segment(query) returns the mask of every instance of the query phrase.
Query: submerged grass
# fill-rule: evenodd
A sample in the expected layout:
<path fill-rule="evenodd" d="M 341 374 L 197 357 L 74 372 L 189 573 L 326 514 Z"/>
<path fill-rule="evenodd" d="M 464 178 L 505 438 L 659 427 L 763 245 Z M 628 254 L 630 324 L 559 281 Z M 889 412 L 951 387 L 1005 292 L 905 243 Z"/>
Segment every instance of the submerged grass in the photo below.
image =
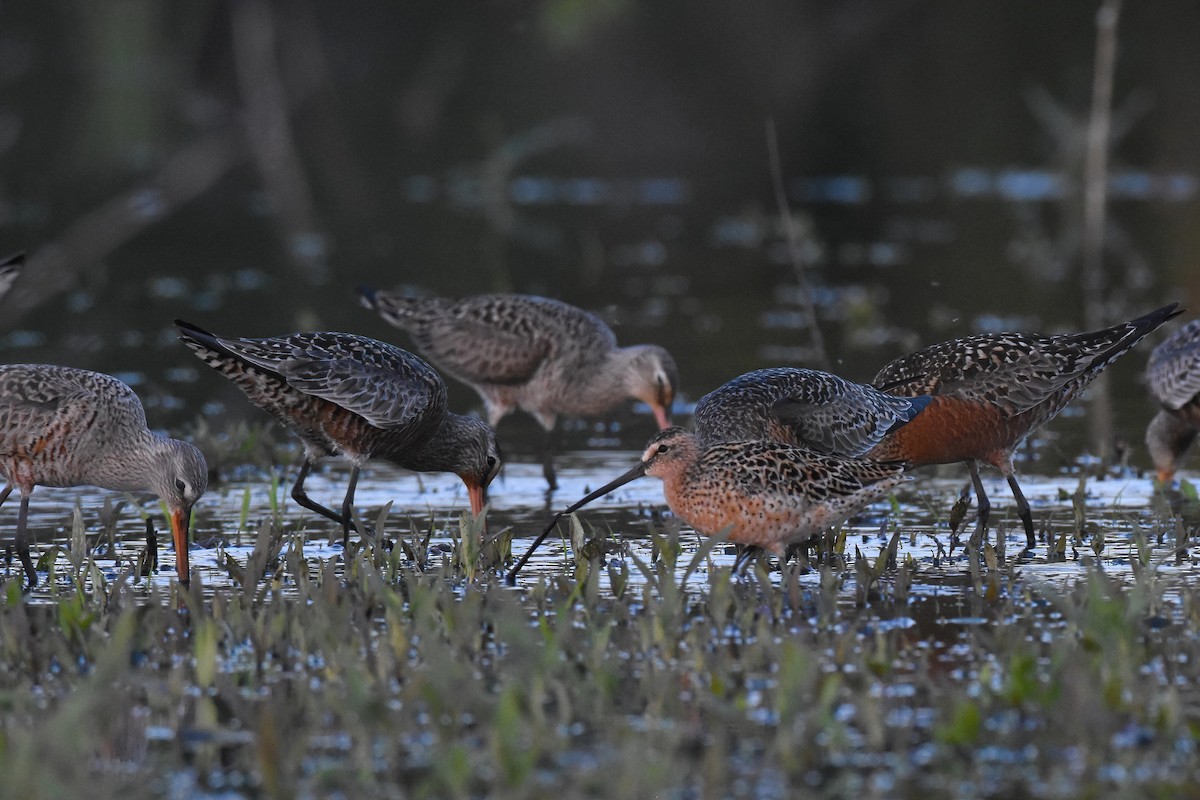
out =
<path fill-rule="evenodd" d="M 922 566 L 897 554 L 898 530 L 881 550 L 850 557 L 844 534 L 814 567 L 818 580 L 802 580 L 794 563 L 773 583 L 761 561 L 740 578 L 710 559 L 712 540 L 686 550 L 674 525 L 654 527 L 649 559 L 571 520 L 573 562 L 561 575 L 506 589 L 500 568 L 512 549 L 509 531 L 485 534 L 480 520 L 464 518 L 451 546 L 439 548 L 419 529 L 390 541 L 384 530 L 386 507 L 342 558 L 306 558 L 303 533 L 283 533 L 274 516 L 264 519 L 245 562 L 224 554 L 231 586 L 140 586 L 134 564 L 107 580 L 74 527 L 67 566 L 71 574 L 47 604 L 29 603 L 16 577 L 5 584 L 0 614 L 0 778 L 5 798 L 90 796 L 351 797 L 706 797 L 710 796 L 1003 797 L 1172 796 L 1200 791 L 1200 687 L 1200 605 L 1190 590 L 1160 576 L 1139 530 L 1132 579 L 1117 582 L 1096 565 L 1072 589 L 1039 593 L 1014 565 L 985 558 L 976 587 L 941 597 L 911 591 Z"/>

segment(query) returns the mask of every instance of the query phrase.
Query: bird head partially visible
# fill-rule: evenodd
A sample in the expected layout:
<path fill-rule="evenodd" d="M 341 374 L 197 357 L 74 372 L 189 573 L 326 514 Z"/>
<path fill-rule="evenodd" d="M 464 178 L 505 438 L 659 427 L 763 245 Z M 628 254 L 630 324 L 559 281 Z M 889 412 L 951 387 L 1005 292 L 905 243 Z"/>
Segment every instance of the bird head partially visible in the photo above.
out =
<path fill-rule="evenodd" d="M 626 389 L 629 395 L 649 405 L 653 412 L 660 430 L 670 427 L 670 412 L 678 385 L 678 370 L 673 359 L 665 349 L 656 345 L 641 345 L 629 349 L 633 354 L 626 375 Z"/>
<path fill-rule="evenodd" d="M 494 431 L 486 422 L 474 417 L 462 417 L 464 437 L 458 451 L 458 463 L 454 471 L 463 481 L 467 487 L 472 515 L 477 516 L 481 513 L 486 502 L 486 491 L 488 486 L 500 470 L 502 463 L 501 455 Z"/>
<path fill-rule="evenodd" d="M 696 459 L 701 448 L 699 442 L 694 434 L 679 427 L 668 427 L 655 435 L 649 442 L 642 456 L 641 461 L 645 474 L 661 478 L 681 472 Z"/>
<path fill-rule="evenodd" d="M 168 445 L 161 456 L 160 465 L 154 476 L 155 482 L 153 489 L 168 507 L 176 556 L 177 575 L 181 583 L 187 584 L 190 576 L 188 549 L 190 518 L 192 506 L 207 489 L 208 469 L 206 461 L 200 450 L 190 443 L 177 440 L 168 440 Z"/>

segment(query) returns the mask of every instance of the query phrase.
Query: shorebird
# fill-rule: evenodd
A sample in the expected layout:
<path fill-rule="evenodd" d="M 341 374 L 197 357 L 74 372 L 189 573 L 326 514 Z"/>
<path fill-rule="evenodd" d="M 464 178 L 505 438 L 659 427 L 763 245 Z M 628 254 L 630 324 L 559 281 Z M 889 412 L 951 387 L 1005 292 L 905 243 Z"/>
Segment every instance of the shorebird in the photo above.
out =
<path fill-rule="evenodd" d="M 1178 461 L 1196 437 L 1200 427 L 1200 320 L 1193 320 L 1181 328 L 1152 351 L 1146 370 L 1146 378 L 1150 394 L 1161 407 L 1147 428 L 1145 440 L 1155 466 L 1159 481 L 1166 483 L 1173 479 Z"/>
<path fill-rule="evenodd" d="M 660 478 L 668 506 L 676 515 L 702 535 L 725 534 L 730 541 L 767 550 L 782 558 L 788 545 L 801 542 L 850 518 L 865 506 L 888 495 L 903 478 L 904 464 L 867 461 L 820 454 L 784 443 L 764 440 L 719 443 L 705 446 L 696 435 L 674 426 L 652 437 L 637 466 L 559 513 L 509 573 L 510 584 L 533 552 L 563 516 L 645 474 Z"/>
<path fill-rule="evenodd" d="M 179 582 L 189 583 L 188 540 L 191 508 L 207 487 L 207 465 L 201 452 L 191 444 L 149 431 L 141 401 L 129 386 L 109 375 L 62 366 L 21 364 L 0 366 L 0 470 L 8 481 L 0 496 L 1 505 L 16 487 L 22 493 L 16 533 L 16 548 L 31 587 L 38 583 L 26 533 L 29 499 L 35 485 L 58 487 L 89 485 L 120 491 L 153 491 L 169 508 Z"/>
<path fill-rule="evenodd" d="M 438 373 L 417 356 L 391 345 L 354 334 L 327 332 L 301 333 L 269 338 L 222 338 L 184 321 L 176 320 L 181 340 L 205 362 L 240 387 L 251 402 L 270 413 L 304 442 L 304 459 L 291 493 L 296 503 L 342 525 L 344 543 L 352 526 L 351 509 L 361 465 L 371 458 L 380 458 L 414 472 L 455 472 L 465 483 L 473 516 L 482 513 L 487 486 L 500 469 L 500 457 L 493 430 L 481 420 L 448 412 L 445 385 Z M 313 464 L 325 456 L 345 457 L 353 466 L 340 514 L 310 499 L 302 486 Z"/>
<path fill-rule="evenodd" d="M 932 395 L 931 403 L 915 419 L 891 433 L 865 457 L 917 466 L 967 461 L 978 502 L 977 539 L 982 539 L 991 507 L 979 476 L 978 461 L 995 466 L 1005 477 L 1015 499 L 1030 550 L 1036 543 L 1032 514 L 1015 475 L 1012 458 L 1015 449 L 1025 436 L 1057 415 L 1105 367 L 1162 324 L 1181 312 L 1173 303 L 1128 322 L 1097 331 L 1054 336 L 1014 333 L 976 335 L 940 343 L 890 362 L 874 377 L 873 384 L 882 391 L 905 397 Z"/>
<path fill-rule="evenodd" d="M 891 432 L 912 420 L 931 402 L 929 397 L 902 398 L 883 393 L 872 386 L 854 383 L 825 372 L 800 368 L 780 367 L 748 372 L 729 381 L 701 398 L 696 405 L 693 418 L 693 429 L 704 444 L 759 439 L 772 440 L 796 445 L 818 453 L 848 457 L 859 457 L 871 450 Z"/>
<path fill-rule="evenodd" d="M 595 315 L 565 303 L 542 297 L 512 294 L 479 295 L 456 300 L 437 297 L 414 297 L 360 286 L 359 293 L 365 306 L 374 309 L 389 323 L 408 332 L 422 354 L 447 373 L 470 386 L 482 397 L 489 422 L 494 428 L 504 416 L 519 408 L 533 415 L 546 433 L 542 470 L 551 489 L 557 486 L 553 462 L 556 426 L 559 415 L 588 417 L 605 414 L 629 398 L 640 400 L 652 409 L 660 429 L 670 426 L 669 414 L 678 382 L 676 365 L 666 350 L 653 344 L 618 348 L 613 332 Z"/>

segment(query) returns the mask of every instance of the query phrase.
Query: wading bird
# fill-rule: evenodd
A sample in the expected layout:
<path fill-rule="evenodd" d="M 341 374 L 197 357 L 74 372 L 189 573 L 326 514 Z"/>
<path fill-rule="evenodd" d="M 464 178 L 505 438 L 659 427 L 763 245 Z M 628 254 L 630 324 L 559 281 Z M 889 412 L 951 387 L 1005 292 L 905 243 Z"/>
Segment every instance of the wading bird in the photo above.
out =
<path fill-rule="evenodd" d="M 643 475 L 661 478 L 668 507 L 681 519 L 698 532 L 709 536 L 724 533 L 733 543 L 762 548 L 782 558 L 788 545 L 799 543 L 847 520 L 868 504 L 887 496 L 903 478 L 904 465 L 824 455 L 780 442 L 762 440 L 720 443 L 704 446 L 696 435 L 674 426 L 653 436 L 636 467 L 559 513 L 509 573 L 508 583 L 515 582 L 516 575 L 561 517 Z"/>
<path fill-rule="evenodd" d="M 1131 321 L 1093 332 L 1051 336 L 1016 333 L 981 334 L 939 343 L 890 362 L 874 377 L 873 384 L 882 391 L 902 397 L 933 396 L 929 405 L 910 422 L 891 433 L 866 456 L 878 460 L 903 462 L 915 466 L 967 461 L 978 502 L 977 540 L 982 540 L 991 508 L 978 473 L 979 461 L 995 467 L 1005 476 L 1015 498 L 1030 550 L 1037 544 L 1031 511 L 1016 479 L 1012 459 L 1015 448 L 1031 432 L 1057 415 L 1109 364 L 1166 321 L 1181 313 L 1176 302 Z"/>
<path fill-rule="evenodd" d="M 176 556 L 177 575 L 183 585 L 189 582 L 188 540 L 191 508 L 207 487 L 207 465 L 196 446 L 149 431 L 141 401 L 129 386 L 105 374 L 59 365 L 0 365 L 0 470 L 8 481 L 0 496 L 1 505 L 15 488 L 21 492 L 15 545 L 31 587 L 38 582 L 29 549 L 27 526 L 29 497 L 36 485 L 59 487 L 90 485 L 118 491 L 153 491 L 168 507 Z"/>
<path fill-rule="evenodd" d="M 448 412 L 445 384 L 436 371 L 418 357 L 392 345 L 352 334 L 327 332 L 301 333 L 269 338 L 222 338 L 184 321 L 176 320 L 181 340 L 206 363 L 234 382 L 254 404 L 270 413 L 303 441 L 306 455 L 291 493 L 297 503 L 343 526 L 343 541 L 348 540 L 354 494 L 361 465 L 375 457 L 416 472 L 454 472 L 467 487 L 472 515 L 482 513 L 487 487 L 500 469 L 500 456 L 493 430 L 481 420 Z M 314 463 L 325 456 L 345 457 L 354 465 L 340 513 L 312 501 L 304 491 L 304 481 Z"/>
<path fill-rule="evenodd" d="M 676 365 L 666 350 L 653 344 L 618 347 L 613 332 L 595 315 L 565 303 L 548 298 L 511 294 L 478 295 L 457 300 L 437 297 L 415 297 L 360 286 L 359 293 L 365 305 L 377 311 L 387 322 L 408 332 L 422 354 L 448 374 L 471 386 L 483 399 L 489 423 L 493 426 L 517 408 L 532 414 L 546 433 L 542 468 L 551 490 L 557 487 L 553 458 L 557 445 L 555 432 L 559 416 L 586 417 L 606 414 L 630 397 L 646 403 L 652 410 L 660 429 L 670 426 L 669 414 L 678 382 Z"/>
<path fill-rule="evenodd" d="M 1178 330 L 1153 351 L 1146 369 L 1146 378 L 1150 395 L 1160 404 L 1160 409 L 1147 428 L 1145 440 L 1160 481 L 1166 483 L 1173 479 L 1180 458 L 1195 439 L 1200 428 L 1200 320 L 1193 320 Z"/>

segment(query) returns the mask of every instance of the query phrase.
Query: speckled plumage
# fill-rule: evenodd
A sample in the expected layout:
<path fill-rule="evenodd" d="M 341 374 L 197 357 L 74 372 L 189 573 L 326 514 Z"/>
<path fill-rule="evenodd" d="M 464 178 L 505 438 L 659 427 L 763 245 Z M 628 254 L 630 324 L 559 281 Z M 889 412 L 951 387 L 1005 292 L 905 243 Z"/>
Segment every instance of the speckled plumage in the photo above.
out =
<path fill-rule="evenodd" d="M 507 576 L 510 583 L 562 516 L 574 512 L 588 503 L 646 474 L 662 479 L 667 504 L 677 516 L 704 535 L 725 534 L 732 542 L 758 547 L 783 556 L 788 545 L 803 541 L 850 518 L 868 504 L 887 496 L 903 479 L 904 465 L 828 456 L 781 442 L 763 440 L 719 443 L 705 446 L 696 435 L 674 426 L 653 436 L 637 465 L 625 474 L 594 491 L 555 516 L 544 532 L 537 538 Z"/>
<path fill-rule="evenodd" d="M 903 466 L 825 455 L 780 442 L 764 441 L 723 442 L 704 447 L 695 435 L 674 427 L 660 433 L 651 440 L 641 458 L 646 474 L 662 479 L 665 499 L 673 512 L 699 532 L 711 536 L 727 530 L 729 541 L 760 547 L 781 556 L 789 544 L 801 542 L 850 518 L 865 506 L 889 495 L 894 487 L 903 480 Z"/>
<path fill-rule="evenodd" d="M 598 416 L 609 412 L 629 398 L 638 399 L 650 405 L 661 428 L 669 425 L 669 413 L 678 381 L 676 365 L 665 349 L 651 344 L 620 348 L 612 331 L 595 315 L 560 301 L 542 297 L 511 294 L 478 295 L 457 300 L 435 297 L 414 297 L 362 287 L 359 291 L 365 305 L 376 310 L 387 322 L 408 332 L 420 352 L 446 373 L 471 386 L 483 400 L 489 422 L 494 426 L 505 416 L 518 408 L 532 414 L 547 433 L 553 432 L 559 416 Z M 544 463 L 547 480 L 555 485 L 550 442 Z"/>
<path fill-rule="evenodd" d="M 701 398 L 696 405 L 692 425 L 699 439 L 706 444 L 761 439 L 790 443 L 819 453 L 852 457 L 861 456 L 873 448 L 890 432 L 913 419 L 930 402 L 928 397 L 907 398 L 888 395 L 870 386 L 854 383 L 825 372 L 800 368 L 780 367 L 753 371 L 734 378 Z"/>
<path fill-rule="evenodd" d="M 1014 448 L 1031 431 L 1056 416 L 1105 367 L 1178 312 L 1174 303 L 1131 321 L 1094 332 L 1052 336 L 1011 333 L 975 335 L 937 344 L 888 363 L 872 381 L 880 390 L 900 396 L 933 395 L 933 400 L 923 413 L 907 425 L 896 430 L 867 455 L 871 458 L 904 461 L 916 466 L 968 461 L 980 506 L 979 530 L 982 535 L 990 507 L 978 476 L 977 461 L 989 464 L 1003 472 L 1015 497 L 1031 549 L 1036 541 L 1030 510 L 1016 480 L 1012 460 Z"/>
<path fill-rule="evenodd" d="M 1179 460 L 1200 432 L 1200 320 L 1192 320 L 1155 348 L 1150 357 L 1146 370 L 1146 381 L 1150 395 L 1161 407 L 1147 428 L 1146 442 L 1156 469 L 1159 480 L 1166 482 L 1173 479 Z"/>
<path fill-rule="evenodd" d="M 179 581 L 186 583 L 189 577 L 187 543 L 190 508 L 207 488 L 207 466 L 202 454 L 193 445 L 149 431 L 142 403 L 130 387 L 109 375 L 61 366 L 20 364 L 0 367 L 0 470 L 9 483 L 0 495 L 1 504 L 15 487 L 21 491 L 21 505 L 16 542 L 32 586 L 36 581 L 25 532 L 29 496 L 36 485 L 63 487 L 89 485 L 120 491 L 153 491 L 169 506 Z"/>
<path fill-rule="evenodd" d="M 177 319 L 181 340 L 208 364 L 234 382 L 254 404 L 266 410 L 298 436 L 305 444 L 305 460 L 292 494 L 300 504 L 342 524 L 346 535 L 351 527 L 350 508 L 360 466 L 368 459 L 380 458 L 417 472 L 442 471 L 458 473 L 468 488 L 473 514 L 482 511 L 486 487 L 499 469 L 500 459 L 493 431 L 484 421 L 448 412 L 444 381 L 430 366 L 416 356 L 391 345 L 354 334 L 321 332 L 265 338 L 223 338 Z M 313 462 L 330 455 L 344 457 L 354 465 L 341 514 L 312 502 L 303 491 L 303 482 Z"/>

